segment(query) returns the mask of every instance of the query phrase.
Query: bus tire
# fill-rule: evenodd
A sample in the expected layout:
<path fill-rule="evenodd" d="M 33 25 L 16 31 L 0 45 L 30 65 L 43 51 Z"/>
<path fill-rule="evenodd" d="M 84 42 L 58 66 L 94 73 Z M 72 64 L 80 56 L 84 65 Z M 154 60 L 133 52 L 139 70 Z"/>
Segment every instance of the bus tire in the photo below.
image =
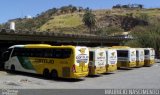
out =
<path fill-rule="evenodd" d="M 11 70 L 10 68 L 11 72 L 15 72 L 15 66 L 13 65 L 11 65 Z"/>
<path fill-rule="evenodd" d="M 58 74 L 56 70 L 52 70 L 51 72 L 51 76 L 50 74 L 51 78 L 56 79 L 58 78 Z"/>
<path fill-rule="evenodd" d="M 43 75 L 45 78 L 49 78 L 49 70 L 48 69 L 44 69 L 43 74 Z"/>

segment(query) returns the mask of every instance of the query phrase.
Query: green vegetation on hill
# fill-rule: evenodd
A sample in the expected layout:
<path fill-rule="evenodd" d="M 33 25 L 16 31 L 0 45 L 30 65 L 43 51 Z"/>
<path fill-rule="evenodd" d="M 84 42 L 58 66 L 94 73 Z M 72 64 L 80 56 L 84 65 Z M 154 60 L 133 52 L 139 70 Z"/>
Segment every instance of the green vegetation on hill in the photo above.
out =
<path fill-rule="evenodd" d="M 83 35 L 89 34 L 105 36 L 117 36 L 124 33 L 125 32 L 127 32 L 135 38 L 134 40 L 127 42 L 122 43 L 122 45 L 126 45 L 134 47 L 152 47 L 156 49 L 156 51 L 159 51 L 160 47 L 160 41 L 159 43 L 160 37 L 160 23 L 159 25 L 160 19 L 160 8 L 148 9 L 144 9 L 142 4 L 132 4 L 130 5 L 119 5 L 113 6 L 113 9 L 109 10 L 93 10 L 92 9 L 91 14 L 93 14 L 95 18 L 95 22 L 94 24 L 91 28 L 87 26 L 83 20 L 85 16 L 84 15 L 86 11 L 87 10 L 81 7 L 76 7 L 71 5 L 67 6 L 64 6 L 60 8 L 53 8 L 39 14 L 35 17 L 31 19 L 25 18 L 19 18 L 11 20 L 4 24 L 0 24 L 0 29 L 4 28 L 8 28 L 8 23 L 13 20 L 16 24 L 16 30 L 38 31 L 42 32 L 43 31 L 47 31 L 59 33 L 76 34 L 85 34 Z M 89 32 L 91 29 L 92 28 L 92 32 Z M 91 17 L 87 17 L 88 20 Z"/>
<path fill-rule="evenodd" d="M 89 29 L 85 26 L 83 21 L 82 21 L 84 13 L 85 13 L 85 9 L 81 7 L 77 7 L 71 5 L 67 6 L 64 6 L 60 8 L 53 8 L 39 14 L 35 17 L 31 19 L 25 18 L 19 18 L 8 21 L 15 21 L 16 23 L 16 29 L 19 30 L 23 30 L 42 31 L 58 32 L 65 33 L 78 33 L 80 34 L 89 33 Z M 96 21 L 95 26 L 93 29 L 92 33 L 98 35 L 104 34 L 106 35 L 115 34 L 115 32 L 110 30 L 130 31 L 135 27 L 139 25 L 147 25 L 148 21 L 149 20 L 160 15 L 160 9 L 143 9 L 143 6 L 140 4 L 132 4 L 130 5 L 126 5 L 130 7 L 128 8 L 123 5 L 122 4 L 120 8 L 114 8 L 111 10 L 94 10 L 91 12 L 95 15 Z M 0 25 L 0 28 L 8 28 L 9 25 L 6 25 L 9 23 L 5 23 L 7 24 Z M 105 32 L 109 31 L 109 33 L 107 33 Z M 123 7 L 125 7 L 127 8 L 123 8 Z"/>
<path fill-rule="evenodd" d="M 63 28 L 75 28 L 83 24 L 82 21 L 82 17 L 81 19 L 80 15 L 83 15 L 79 13 L 74 13 L 70 14 L 66 14 L 55 16 L 53 16 L 51 20 L 48 21 L 38 29 L 41 31 L 45 31 L 48 30 L 53 31 Z"/>

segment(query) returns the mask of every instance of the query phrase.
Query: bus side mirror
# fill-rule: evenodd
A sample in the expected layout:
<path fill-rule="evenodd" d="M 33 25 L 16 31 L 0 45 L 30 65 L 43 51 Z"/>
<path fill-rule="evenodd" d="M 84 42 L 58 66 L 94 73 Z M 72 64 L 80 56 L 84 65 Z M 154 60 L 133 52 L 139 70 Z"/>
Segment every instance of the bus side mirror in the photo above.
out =
<path fill-rule="evenodd" d="M 9 60 L 9 52 L 7 51 L 2 54 L 2 59 L 4 62 L 8 60 Z"/>

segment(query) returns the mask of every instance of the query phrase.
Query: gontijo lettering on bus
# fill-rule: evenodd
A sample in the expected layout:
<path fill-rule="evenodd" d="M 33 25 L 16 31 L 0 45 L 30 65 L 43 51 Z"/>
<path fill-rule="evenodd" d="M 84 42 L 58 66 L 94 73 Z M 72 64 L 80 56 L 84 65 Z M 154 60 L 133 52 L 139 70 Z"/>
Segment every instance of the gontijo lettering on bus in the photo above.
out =
<path fill-rule="evenodd" d="M 76 56 L 76 59 L 77 63 L 83 63 L 81 62 L 86 63 L 88 60 L 89 57 L 86 53 L 85 55 L 86 48 L 83 48 L 79 49 L 80 54 Z"/>
<path fill-rule="evenodd" d="M 53 64 L 54 62 L 54 60 L 46 59 L 35 59 L 34 62 L 37 63 L 46 63 Z"/>

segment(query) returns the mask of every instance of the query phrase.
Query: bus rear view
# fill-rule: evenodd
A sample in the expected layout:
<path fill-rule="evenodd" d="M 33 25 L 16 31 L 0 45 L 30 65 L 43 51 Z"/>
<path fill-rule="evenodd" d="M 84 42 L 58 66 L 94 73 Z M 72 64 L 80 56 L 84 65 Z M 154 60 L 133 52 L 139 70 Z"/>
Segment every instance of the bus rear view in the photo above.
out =
<path fill-rule="evenodd" d="M 112 48 L 108 49 L 110 48 L 106 49 L 105 48 L 106 54 L 107 58 L 106 56 L 106 63 L 107 61 L 106 66 L 106 73 L 116 71 L 117 69 L 117 53 L 116 49 L 110 49 Z"/>
<path fill-rule="evenodd" d="M 118 62 L 117 65 L 118 68 L 123 67 L 130 68 L 131 67 L 135 67 L 136 65 L 136 50 L 132 48 L 127 48 L 129 49 L 117 49 Z"/>
<path fill-rule="evenodd" d="M 144 66 L 150 66 L 154 64 L 155 62 L 155 50 L 152 48 L 144 48 L 145 58 L 144 62 Z"/>
<path fill-rule="evenodd" d="M 105 68 L 106 64 L 106 54 L 104 49 L 100 48 L 90 48 L 89 51 L 90 52 L 89 55 L 90 56 L 89 61 L 90 59 L 89 66 L 89 75 L 93 75 L 105 73 L 106 71 L 106 66 Z"/>
<path fill-rule="evenodd" d="M 77 78 L 84 77 L 88 75 L 88 70 L 89 56 L 89 49 L 86 47 L 78 47 L 78 45 L 75 49 L 75 63 L 74 63 L 72 68 L 73 74 L 72 73 L 73 77 L 73 78 Z"/>

